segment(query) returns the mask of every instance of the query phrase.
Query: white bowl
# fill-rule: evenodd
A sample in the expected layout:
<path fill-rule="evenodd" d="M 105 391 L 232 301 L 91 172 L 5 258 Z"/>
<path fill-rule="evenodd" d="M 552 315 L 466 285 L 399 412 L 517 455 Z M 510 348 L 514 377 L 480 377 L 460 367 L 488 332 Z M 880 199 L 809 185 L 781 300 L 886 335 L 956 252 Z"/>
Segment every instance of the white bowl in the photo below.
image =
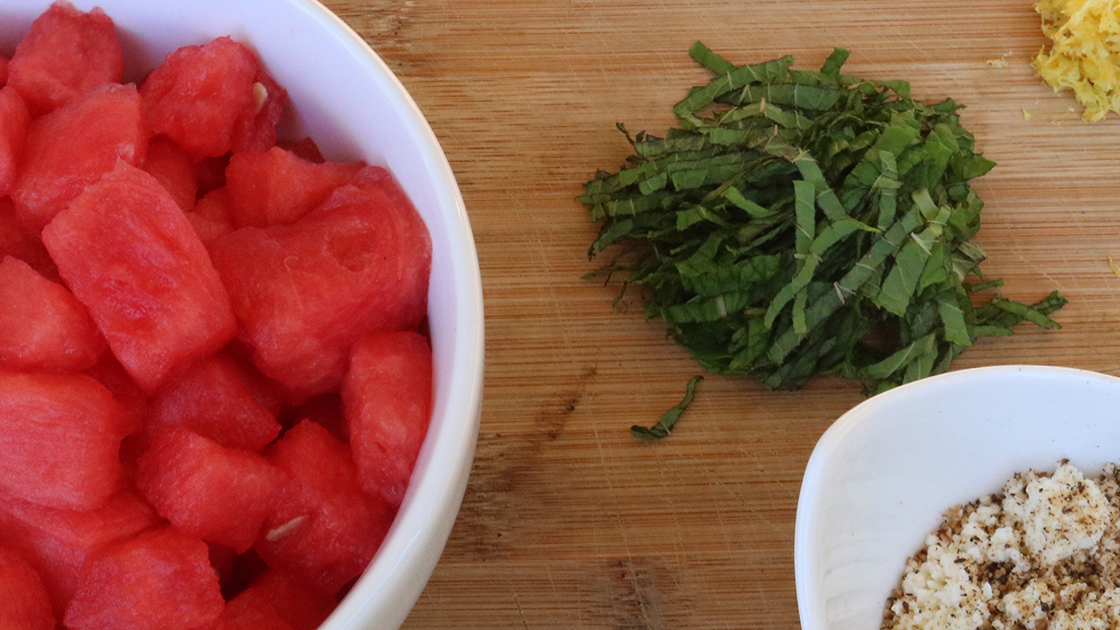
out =
<path fill-rule="evenodd" d="M 296 114 L 287 131 L 313 136 L 329 160 L 361 159 L 388 167 L 411 198 L 431 232 L 433 253 L 429 300 L 429 322 L 434 355 L 435 395 L 432 421 L 404 502 L 384 543 L 363 576 L 321 629 L 398 628 L 416 601 L 444 548 L 465 490 L 477 436 L 483 374 L 483 322 L 481 281 L 476 251 L 464 204 L 449 164 L 420 110 L 386 65 L 344 22 L 313 0 L 73 0 L 80 10 L 100 6 L 116 23 L 126 58 L 126 80 L 138 81 L 168 53 L 182 45 L 201 44 L 225 34 L 255 49 L 272 75 L 288 90 Z M 6 0 L 0 8 L 0 50 L 9 56 L 33 19 L 48 7 L 49 0 Z"/>
<path fill-rule="evenodd" d="M 880 626 L 886 599 L 901 579 L 906 559 L 923 547 L 925 535 L 940 524 L 944 510 L 1000 490 L 1004 482 L 1025 469 L 1052 470 L 1063 457 L 1087 474 L 1098 474 L 1106 463 L 1120 461 L 1120 379 L 1082 370 L 1033 366 L 1009 366 L 963 370 L 919 381 L 873 397 L 844 414 L 825 432 L 811 455 L 802 484 L 796 517 L 795 566 L 798 605 L 802 630 L 875 630 Z"/>

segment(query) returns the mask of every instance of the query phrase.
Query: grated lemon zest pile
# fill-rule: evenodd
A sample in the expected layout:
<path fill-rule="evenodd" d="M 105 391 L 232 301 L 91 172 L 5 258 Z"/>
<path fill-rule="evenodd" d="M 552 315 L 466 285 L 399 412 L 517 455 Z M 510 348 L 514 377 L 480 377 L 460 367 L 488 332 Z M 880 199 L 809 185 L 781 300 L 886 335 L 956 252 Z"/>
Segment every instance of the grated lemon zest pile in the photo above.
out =
<path fill-rule="evenodd" d="M 1037 0 L 1035 8 L 1042 18 L 1042 31 L 1054 43 L 1048 52 L 1044 47 L 1035 58 L 1033 64 L 1038 73 L 1056 92 L 1068 87 L 1085 109 L 1082 118 L 1091 121 L 1100 120 L 1110 111 L 1120 113 L 1120 14 L 1120 0 Z"/>

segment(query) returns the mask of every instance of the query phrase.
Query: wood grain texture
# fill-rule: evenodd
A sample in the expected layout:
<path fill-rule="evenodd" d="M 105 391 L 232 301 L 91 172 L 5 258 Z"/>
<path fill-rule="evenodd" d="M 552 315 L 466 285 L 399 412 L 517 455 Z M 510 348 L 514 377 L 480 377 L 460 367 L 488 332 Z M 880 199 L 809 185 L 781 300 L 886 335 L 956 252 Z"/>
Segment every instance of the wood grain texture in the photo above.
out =
<path fill-rule="evenodd" d="M 854 51 L 846 70 L 869 78 L 910 80 L 916 97 L 935 101 L 950 96 L 969 107 L 962 116 L 981 148 L 999 166 L 975 186 L 987 204 L 979 240 L 989 253 L 985 273 L 1004 277 L 1007 296 L 1030 302 L 1058 287 L 1071 301 L 1058 317 L 1065 329 L 1052 334 L 1026 327 L 1014 338 L 982 341 L 955 364 L 957 368 L 1014 363 L 1055 364 L 1120 374 L 1120 280 L 1109 267 L 1109 255 L 1120 261 L 1120 120 L 1081 123 L 1075 101 L 1054 93 L 1034 76 L 1028 61 L 1043 45 L 1038 18 L 1026 1 L 889 2 L 882 0 L 754 1 L 328 0 L 328 4 L 380 53 L 423 109 L 456 172 L 473 224 L 481 261 L 487 316 L 487 377 L 477 458 L 462 509 L 445 553 L 405 628 L 794 629 L 798 627 L 792 558 L 795 509 L 802 471 L 816 440 L 835 418 L 863 399 L 856 384 L 819 378 L 798 393 L 771 392 L 744 378 L 708 377 L 672 438 L 658 445 L 635 441 L 626 430 L 631 423 L 650 423 L 681 398 L 687 380 L 700 369 L 631 303 L 611 309 L 617 289 L 580 280 L 594 266 L 585 255 L 596 230 L 574 198 L 596 169 L 616 169 L 629 150 L 613 123 L 661 134 L 674 122 L 669 106 L 707 77 L 686 55 L 697 38 L 736 63 L 757 63 L 791 52 L 802 67 L 816 68 L 836 45 Z"/>

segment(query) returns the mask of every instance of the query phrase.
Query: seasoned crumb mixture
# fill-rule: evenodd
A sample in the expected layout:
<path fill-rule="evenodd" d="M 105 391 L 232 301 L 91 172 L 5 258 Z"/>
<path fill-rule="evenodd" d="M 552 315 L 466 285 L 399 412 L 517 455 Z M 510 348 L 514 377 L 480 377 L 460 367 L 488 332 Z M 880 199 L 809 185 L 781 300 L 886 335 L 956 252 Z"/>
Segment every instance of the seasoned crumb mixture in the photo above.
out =
<path fill-rule="evenodd" d="M 1120 627 L 1120 474 L 1120 467 L 1110 464 L 1096 480 L 1088 479 L 1065 460 L 1050 474 L 1031 471 L 1019 474 L 1005 484 L 1001 492 L 949 510 L 940 528 L 926 536 L 925 547 L 908 561 L 901 583 L 888 600 L 880 630 L 1114 630 Z"/>

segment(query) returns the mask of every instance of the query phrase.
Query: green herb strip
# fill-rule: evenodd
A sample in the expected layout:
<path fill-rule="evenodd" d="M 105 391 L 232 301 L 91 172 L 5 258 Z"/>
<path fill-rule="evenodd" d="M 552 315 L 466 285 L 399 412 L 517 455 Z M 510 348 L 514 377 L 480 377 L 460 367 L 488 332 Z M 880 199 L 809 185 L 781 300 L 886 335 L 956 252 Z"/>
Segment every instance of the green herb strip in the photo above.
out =
<path fill-rule="evenodd" d="M 692 404 L 696 385 L 699 381 L 703 380 L 703 376 L 695 376 L 688 383 L 685 396 L 680 403 L 666 412 L 658 423 L 649 428 L 639 425 L 631 426 L 631 433 L 636 437 L 649 440 L 658 440 L 668 436 L 673 429 L 680 416 Z"/>

